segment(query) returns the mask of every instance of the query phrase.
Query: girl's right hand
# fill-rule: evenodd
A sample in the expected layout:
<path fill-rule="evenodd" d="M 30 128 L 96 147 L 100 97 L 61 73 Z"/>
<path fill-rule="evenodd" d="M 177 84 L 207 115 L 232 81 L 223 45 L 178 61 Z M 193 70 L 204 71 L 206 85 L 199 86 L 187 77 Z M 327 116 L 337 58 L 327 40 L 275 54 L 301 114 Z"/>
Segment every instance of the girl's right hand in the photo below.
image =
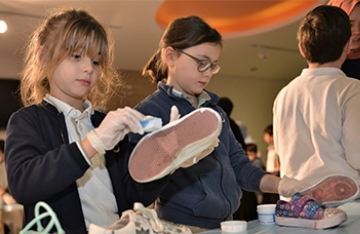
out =
<path fill-rule="evenodd" d="M 139 112 L 129 107 L 124 108 L 120 108 L 114 111 L 110 111 L 102 122 L 99 127 L 92 131 L 87 134 L 87 137 L 94 149 L 96 149 L 100 154 L 104 154 L 105 150 L 109 150 L 114 148 L 116 144 L 122 140 L 127 133 L 132 132 L 142 134 L 144 133 L 140 121 L 146 117 Z"/>

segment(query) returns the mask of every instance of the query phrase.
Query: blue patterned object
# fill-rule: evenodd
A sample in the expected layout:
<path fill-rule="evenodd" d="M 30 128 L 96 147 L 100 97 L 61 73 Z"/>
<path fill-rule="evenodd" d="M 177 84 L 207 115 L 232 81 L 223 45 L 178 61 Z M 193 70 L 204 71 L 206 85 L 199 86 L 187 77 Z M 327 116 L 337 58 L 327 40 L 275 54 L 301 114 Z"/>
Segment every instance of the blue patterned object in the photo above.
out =
<path fill-rule="evenodd" d="M 299 218 L 312 220 L 316 220 L 323 219 L 324 217 L 324 211 L 326 207 L 320 203 L 314 201 L 311 197 L 302 195 L 303 194 L 297 193 L 293 195 L 292 199 L 288 202 L 280 200 L 277 202 L 276 209 L 276 216 L 280 217 Z"/>

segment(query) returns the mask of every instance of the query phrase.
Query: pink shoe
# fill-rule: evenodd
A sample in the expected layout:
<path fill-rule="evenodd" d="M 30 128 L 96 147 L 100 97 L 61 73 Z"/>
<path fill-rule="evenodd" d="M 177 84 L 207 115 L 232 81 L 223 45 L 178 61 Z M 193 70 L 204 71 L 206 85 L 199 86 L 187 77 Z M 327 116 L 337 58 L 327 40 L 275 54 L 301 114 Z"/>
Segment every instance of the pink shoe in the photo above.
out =
<path fill-rule="evenodd" d="M 190 160 L 192 160 L 196 163 L 196 155 L 210 148 L 217 139 L 222 129 L 222 121 L 220 115 L 215 111 L 209 108 L 200 108 L 183 117 L 164 126 L 160 129 L 150 133 L 145 136 L 138 142 L 131 155 L 129 161 L 129 170 L 130 174 L 135 181 L 143 183 L 159 179 L 169 174 Z"/>
<path fill-rule="evenodd" d="M 338 175 L 332 175 L 327 177 L 310 188 L 306 189 L 307 190 L 301 192 L 301 194 L 306 195 L 312 197 L 315 201 L 320 202 L 329 206 L 337 206 L 343 203 L 354 200 L 358 196 L 359 192 L 359 187 L 357 183 L 351 178 L 346 176 Z"/>

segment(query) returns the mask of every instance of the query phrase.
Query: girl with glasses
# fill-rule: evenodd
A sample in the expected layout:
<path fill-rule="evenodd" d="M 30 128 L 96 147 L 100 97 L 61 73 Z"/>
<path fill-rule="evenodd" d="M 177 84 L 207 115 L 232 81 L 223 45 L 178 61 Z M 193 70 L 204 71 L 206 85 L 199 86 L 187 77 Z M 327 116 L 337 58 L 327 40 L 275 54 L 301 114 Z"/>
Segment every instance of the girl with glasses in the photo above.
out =
<path fill-rule="evenodd" d="M 280 178 L 267 174 L 258 167 L 252 166 L 242 147 L 236 140 L 230 129 L 229 121 L 226 114 L 217 104 L 219 97 L 215 94 L 205 89 L 214 74 L 218 72 L 220 68 L 217 63 L 222 49 L 222 37 L 218 32 L 197 16 L 191 16 L 176 19 L 170 24 L 162 36 L 158 50 L 143 69 L 143 75 L 150 76 L 151 80 L 158 85 L 158 89 L 134 108 L 145 115 L 150 115 L 162 118 L 163 125 L 170 121 L 168 114 L 174 104 L 179 110 L 180 116 L 184 116 L 199 108 L 209 107 L 221 114 L 223 120 L 222 131 L 219 137 L 219 145 L 209 155 L 190 167 L 178 169 L 170 177 L 170 182 L 162 192 L 155 204 L 155 208 L 160 218 L 173 222 L 190 226 L 194 233 L 206 229 L 219 228 L 222 221 L 232 219 L 232 215 L 238 208 L 241 195 L 240 187 L 253 191 L 257 191 L 277 193 Z M 130 141 L 137 143 L 143 136 L 136 134 L 130 134 Z M 294 182 L 295 187 L 303 184 Z"/>

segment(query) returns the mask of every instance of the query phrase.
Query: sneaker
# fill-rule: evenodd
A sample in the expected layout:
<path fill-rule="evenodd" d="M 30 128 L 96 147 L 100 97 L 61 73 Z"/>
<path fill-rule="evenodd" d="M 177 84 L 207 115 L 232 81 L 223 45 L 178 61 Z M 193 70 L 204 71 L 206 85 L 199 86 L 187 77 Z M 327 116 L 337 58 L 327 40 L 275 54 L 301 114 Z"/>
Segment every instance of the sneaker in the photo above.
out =
<path fill-rule="evenodd" d="M 145 208 L 141 203 L 134 203 L 134 210 L 128 210 L 123 212 L 121 218 L 115 223 L 110 226 L 106 227 L 101 227 L 91 223 L 89 227 L 89 234 L 140 234 L 144 233 L 148 234 L 152 234 L 156 233 L 161 234 L 191 234 L 190 229 L 183 225 L 180 225 L 158 219 L 157 215 L 155 210 Z"/>
<path fill-rule="evenodd" d="M 289 202 L 279 200 L 276 205 L 275 214 L 275 222 L 277 225 L 286 226 L 307 228 L 320 229 L 324 229 L 333 227 L 337 226 L 347 220 L 347 215 L 343 210 L 336 208 L 328 207 L 320 203 L 314 201 L 311 197 L 296 193 Z"/>
<path fill-rule="evenodd" d="M 169 174 L 181 166 L 186 161 L 194 159 L 194 163 L 196 163 L 196 155 L 211 147 L 218 137 L 222 128 L 222 121 L 220 115 L 215 111 L 209 108 L 200 108 L 183 117 L 164 126 L 160 129 L 148 134 L 141 139 L 134 149 L 129 160 L 129 170 L 130 174 L 135 181 L 143 183 L 159 179 Z"/>
<path fill-rule="evenodd" d="M 331 175 L 320 181 L 310 188 L 306 189 L 305 191 L 301 191 L 301 194 L 306 195 L 311 197 L 315 200 L 329 206 L 337 206 L 346 202 L 352 201 L 358 197 L 359 191 L 359 187 L 357 183 L 351 178 L 346 176 L 338 175 Z"/>

